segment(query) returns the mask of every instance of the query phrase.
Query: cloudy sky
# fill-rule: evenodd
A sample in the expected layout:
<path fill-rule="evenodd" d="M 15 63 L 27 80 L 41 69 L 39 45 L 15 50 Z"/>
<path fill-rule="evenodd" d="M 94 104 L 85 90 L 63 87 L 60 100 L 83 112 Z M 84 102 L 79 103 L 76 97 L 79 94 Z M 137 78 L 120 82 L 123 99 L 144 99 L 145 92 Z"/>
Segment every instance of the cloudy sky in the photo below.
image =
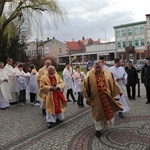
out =
<path fill-rule="evenodd" d="M 72 39 L 77 40 L 81 40 L 83 36 L 86 38 L 91 38 L 94 40 L 96 40 L 100 38 L 101 42 L 105 42 L 105 32 L 106 31 L 106 39 L 108 41 L 114 41 L 114 31 L 113 27 L 117 25 L 125 24 L 135 22 L 141 21 L 145 21 L 146 19 L 145 14 L 150 14 L 150 5 L 149 7 L 150 1 L 148 0 L 58 0 L 62 7 L 66 10 L 68 14 L 67 21 L 64 23 L 59 22 L 57 29 L 51 21 L 50 26 L 43 26 L 43 35 L 40 35 L 38 39 L 41 40 L 46 40 L 48 36 L 50 39 L 54 37 L 59 40 L 63 42 L 66 41 L 71 41 Z M 37 35 L 33 35 L 30 40 L 35 40 Z M 103 30 L 102 29 L 102 28 L 106 30 Z"/>

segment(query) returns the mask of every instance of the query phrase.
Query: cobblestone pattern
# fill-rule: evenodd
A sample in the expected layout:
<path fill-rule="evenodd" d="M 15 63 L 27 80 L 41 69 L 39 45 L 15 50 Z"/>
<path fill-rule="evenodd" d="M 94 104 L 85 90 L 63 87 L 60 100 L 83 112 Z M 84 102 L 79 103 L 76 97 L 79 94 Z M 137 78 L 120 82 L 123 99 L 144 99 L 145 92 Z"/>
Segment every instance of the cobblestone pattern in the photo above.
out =
<path fill-rule="evenodd" d="M 77 138 L 73 136 L 77 135 L 76 134 L 81 132 L 85 129 L 83 128 L 88 128 L 88 126 L 93 124 L 90 112 L 88 110 L 81 114 L 75 117 L 71 120 L 71 119 L 57 126 L 56 127 L 46 131 L 42 136 L 38 136 L 33 140 L 25 142 L 21 145 L 19 145 L 19 144 L 14 147 L 10 148 L 10 150 L 35 150 L 39 149 L 46 150 L 65 150 L 70 149 L 68 145 L 69 145 L 70 141 L 73 141 Z M 92 133 L 94 132 L 90 132 L 90 134 Z M 87 147 L 88 147 L 87 143 L 86 146 Z M 87 136 L 88 138 L 88 135 Z M 82 144 L 82 141 L 81 142 Z"/>
<path fill-rule="evenodd" d="M 34 107 L 29 105 L 21 106 L 15 105 L 11 105 L 11 107 L 10 108 L 5 110 L 6 111 L 0 110 L 0 149 L 4 148 L 4 149 L 13 145 L 15 145 L 19 142 L 23 142 L 25 140 L 46 130 L 47 130 L 47 126 L 45 117 L 41 114 L 41 112 L 40 108 L 36 106 Z M 79 108 L 76 103 L 68 103 L 68 107 L 65 113 L 66 117 L 66 120 L 73 117 L 75 115 L 79 114 L 84 111 L 82 110 L 87 110 L 88 108 L 88 106 L 85 107 L 87 108 Z"/>
<path fill-rule="evenodd" d="M 129 112 L 125 113 L 125 118 L 123 119 L 118 118 L 118 115 L 116 114 L 115 124 L 115 128 L 108 131 L 104 131 L 102 137 L 98 139 L 95 136 L 95 131 L 94 126 L 89 107 L 83 108 L 78 108 L 76 104 L 68 103 L 68 107 L 66 113 L 66 120 L 62 123 L 58 125 L 53 128 L 48 130 L 45 123 L 45 118 L 39 113 L 41 113 L 40 109 L 36 107 L 26 106 L 13 106 L 9 109 L 4 111 L 0 111 L 0 119 L 2 120 L 0 123 L 0 141 L 0 150 L 4 149 L 17 150 L 73 150 L 71 149 L 80 150 L 116 150 L 120 149 L 127 150 L 150 150 L 150 110 L 150 105 L 146 105 L 145 89 L 143 85 L 141 85 L 141 97 L 137 98 L 137 100 L 128 100 L 126 96 L 126 98 L 130 108 Z"/>

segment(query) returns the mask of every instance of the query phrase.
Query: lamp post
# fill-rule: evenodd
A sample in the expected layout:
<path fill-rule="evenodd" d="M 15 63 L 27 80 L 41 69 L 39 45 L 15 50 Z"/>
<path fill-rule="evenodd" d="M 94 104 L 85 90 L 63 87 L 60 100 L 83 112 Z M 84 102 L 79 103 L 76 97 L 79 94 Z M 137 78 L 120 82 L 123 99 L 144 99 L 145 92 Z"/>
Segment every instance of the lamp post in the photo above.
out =
<path fill-rule="evenodd" d="M 106 50 L 105 48 L 106 52 L 106 62 L 108 60 L 107 55 L 107 49 L 106 36 L 106 29 L 105 28 L 101 28 L 101 30 L 103 30 L 105 34 L 105 42 Z"/>

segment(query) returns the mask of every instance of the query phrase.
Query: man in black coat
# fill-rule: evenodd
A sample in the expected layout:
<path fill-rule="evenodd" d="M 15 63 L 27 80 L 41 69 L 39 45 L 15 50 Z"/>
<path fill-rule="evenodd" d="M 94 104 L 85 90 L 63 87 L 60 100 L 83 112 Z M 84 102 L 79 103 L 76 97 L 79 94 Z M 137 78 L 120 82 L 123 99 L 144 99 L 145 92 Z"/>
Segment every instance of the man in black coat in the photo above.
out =
<path fill-rule="evenodd" d="M 148 57 L 147 60 L 148 60 L 147 64 L 144 65 L 142 69 L 141 76 L 141 82 L 145 84 L 146 92 L 147 100 L 146 104 L 149 104 L 150 102 L 150 57 Z"/>
<path fill-rule="evenodd" d="M 132 66 L 132 61 L 130 61 L 127 63 L 127 67 L 125 67 L 125 70 L 128 75 L 127 79 L 127 83 L 126 87 L 129 100 L 130 99 L 131 101 L 131 99 L 136 100 L 135 96 L 136 94 L 136 85 L 138 82 L 138 74 L 136 69 L 134 69 L 136 68 Z M 131 87 L 132 89 L 132 95 L 131 92 Z"/>

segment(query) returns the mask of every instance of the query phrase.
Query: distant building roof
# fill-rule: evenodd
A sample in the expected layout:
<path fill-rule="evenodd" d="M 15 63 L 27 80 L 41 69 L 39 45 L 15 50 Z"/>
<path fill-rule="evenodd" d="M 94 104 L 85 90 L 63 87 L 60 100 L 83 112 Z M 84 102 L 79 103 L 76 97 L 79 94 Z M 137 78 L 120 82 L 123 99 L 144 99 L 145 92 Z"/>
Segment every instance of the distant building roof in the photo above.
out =
<path fill-rule="evenodd" d="M 131 26 L 143 24 L 146 24 L 146 21 L 142 21 L 138 22 L 131 23 L 125 24 L 123 24 L 116 26 L 113 27 L 114 29 L 126 27 Z"/>
<path fill-rule="evenodd" d="M 84 44 L 82 41 L 73 41 L 69 42 L 66 42 L 67 46 L 68 44 L 69 50 L 73 51 L 71 50 L 84 50 L 85 49 Z"/>
<path fill-rule="evenodd" d="M 85 39 L 83 41 L 84 45 L 89 45 L 96 44 L 100 44 L 100 39 L 94 41 L 90 38 Z"/>

